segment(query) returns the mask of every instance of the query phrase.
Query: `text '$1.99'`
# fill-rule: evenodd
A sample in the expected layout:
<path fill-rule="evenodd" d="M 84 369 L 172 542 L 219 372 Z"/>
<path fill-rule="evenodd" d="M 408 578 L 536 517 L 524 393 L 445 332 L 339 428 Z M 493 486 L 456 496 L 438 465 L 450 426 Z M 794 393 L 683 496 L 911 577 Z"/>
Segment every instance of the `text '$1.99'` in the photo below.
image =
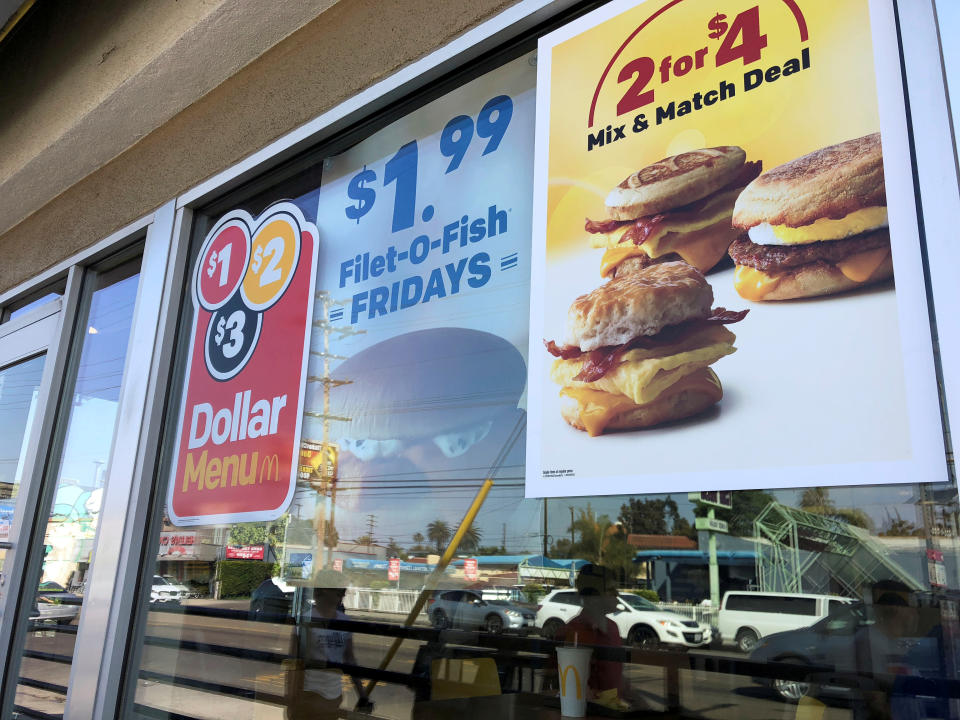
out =
<path fill-rule="evenodd" d="M 460 167 L 466 156 L 474 136 L 486 140 L 480 157 L 489 155 L 498 149 L 508 129 L 513 112 L 513 102 L 509 96 L 501 95 L 491 99 L 482 106 L 475 120 L 471 116 L 459 115 L 447 122 L 440 135 L 439 148 L 442 156 L 450 159 L 444 174 L 452 173 Z M 417 140 L 413 140 L 403 145 L 385 164 L 382 171 L 383 188 L 395 184 L 391 232 L 398 232 L 412 227 L 416 219 L 416 200 L 419 151 Z M 379 178 L 376 170 L 365 165 L 348 181 L 347 194 L 352 203 L 345 207 L 345 217 L 358 223 L 373 207 L 377 199 L 377 191 L 373 186 Z M 434 206 L 428 204 L 421 211 L 422 221 L 427 222 L 434 216 Z"/>

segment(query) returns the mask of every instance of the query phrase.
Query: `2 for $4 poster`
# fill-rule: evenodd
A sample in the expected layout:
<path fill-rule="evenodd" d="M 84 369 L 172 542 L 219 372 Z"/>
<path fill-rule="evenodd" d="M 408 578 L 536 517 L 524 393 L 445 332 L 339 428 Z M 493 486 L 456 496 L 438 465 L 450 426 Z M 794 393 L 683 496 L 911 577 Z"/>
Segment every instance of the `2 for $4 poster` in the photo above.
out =
<path fill-rule="evenodd" d="M 886 0 L 723 0 L 650 0 L 611 4 L 543 38 L 539 46 L 527 470 L 528 497 L 939 480 L 945 477 L 893 12 Z M 622 278 L 668 260 L 699 265 L 713 294 L 712 307 L 749 313 L 726 329 L 735 336 L 720 353 L 682 354 L 697 347 L 632 339 L 622 327 L 615 342 L 581 301 L 571 328 L 570 305 L 590 292 L 615 308 Z M 629 424 L 638 407 L 668 397 L 675 383 L 711 367 L 723 393 L 682 416 Z M 638 336 L 659 331 L 658 320 L 634 316 Z M 689 319 L 665 313 L 667 330 L 686 338 L 677 326 Z M 586 422 L 591 414 L 618 425 Z M 555 340 L 559 360 L 543 347 Z M 607 369 L 583 373 L 590 361 Z"/>

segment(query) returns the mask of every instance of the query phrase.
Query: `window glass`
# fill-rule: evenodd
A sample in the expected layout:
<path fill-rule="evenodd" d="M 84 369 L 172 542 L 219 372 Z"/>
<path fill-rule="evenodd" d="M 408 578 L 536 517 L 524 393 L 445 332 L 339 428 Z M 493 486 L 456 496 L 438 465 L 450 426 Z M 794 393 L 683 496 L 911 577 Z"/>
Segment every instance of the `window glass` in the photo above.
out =
<path fill-rule="evenodd" d="M 27 443 L 36 415 L 40 384 L 46 356 L 38 356 L 0 369 L 0 542 L 10 542 L 14 523 L 16 500 L 19 493 L 25 463 L 27 459 Z M 5 548 L 0 548 L 0 568 L 4 564 L 7 552 Z"/>
<path fill-rule="evenodd" d="M 402 122 L 325 162 L 323 186 L 292 200 L 321 236 L 299 478 L 289 508 L 276 519 L 188 524 L 165 507 L 143 576 L 151 581 L 144 636 L 136 639 L 128 710 L 146 717 L 327 717 L 338 708 L 370 710 L 379 718 L 559 714 L 557 646 L 584 646 L 593 652 L 588 668 L 593 716 L 674 709 L 709 718 L 793 716 L 793 703 L 808 695 L 842 700 L 822 705 L 825 718 L 854 718 L 850 696 L 862 705 L 877 700 L 869 678 L 890 675 L 891 657 L 862 658 L 852 654 L 851 632 L 869 647 L 923 647 L 916 656 L 894 658 L 934 678 L 952 677 L 952 669 L 927 667 L 942 658 L 957 607 L 943 589 L 958 585 L 956 488 L 953 484 L 734 491 L 728 508 L 709 509 L 684 493 L 601 496 L 524 498 L 525 386 L 529 276 L 508 276 L 522 250 L 473 259 L 514 227 L 530 191 L 530 155 L 512 149 L 511 205 L 486 203 L 481 212 L 457 213 L 432 235 L 398 235 L 440 213 L 408 179 L 445 184 L 451 196 L 470 197 L 456 174 L 485 151 L 470 143 L 523 129 L 532 134 L 533 115 L 524 111 L 524 91 L 504 90 L 533 58 L 520 58 L 503 73 L 480 76 L 455 114 L 445 107 L 436 133 L 421 130 L 430 113 Z M 856 600 L 863 611 L 834 626 L 817 615 L 829 595 Z M 824 664 L 839 668 L 836 685 L 814 686 L 803 673 Z M 401 252 L 431 258 L 376 284 Z M 725 610 L 761 616 L 761 622 L 725 624 Z M 486 262 L 509 281 L 484 290 Z M 452 289 L 471 288 L 491 294 L 475 306 Z M 431 149 L 442 149 L 443 162 L 425 179 Z M 196 231 L 194 261 L 215 216 Z M 159 481 L 158 498 L 167 497 L 170 468 Z M 367 147 L 374 147 L 376 163 L 356 161 Z M 173 454 L 173 429 L 164 441 L 168 466 Z M 471 523 L 460 524 L 476 500 L 480 507 Z M 696 529 L 709 513 L 717 530 Z M 183 335 L 178 352 L 185 359 L 191 339 Z M 796 661 L 797 648 L 810 646 L 813 654 Z M 260 210 L 270 204 L 256 197 L 248 206 Z M 572 182 L 570 193 L 596 191 Z M 731 591 L 723 611 L 715 600 Z"/>
<path fill-rule="evenodd" d="M 97 276 L 84 328 L 72 396 L 66 415 L 57 420 L 66 426 L 61 456 L 56 467 L 55 484 L 44 537 L 42 573 L 38 588 L 24 590 L 32 596 L 15 703 L 23 713 L 61 714 L 75 651 L 74 643 L 100 516 L 108 460 L 110 456 L 139 276 L 139 259 Z"/>
<path fill-rule="evenodd" d="M 48 293 L 44 295 L 10 311 L 9 319 L 15 319 L 15 318 L 28 313 L 62 296 L 62 293 Z"/>

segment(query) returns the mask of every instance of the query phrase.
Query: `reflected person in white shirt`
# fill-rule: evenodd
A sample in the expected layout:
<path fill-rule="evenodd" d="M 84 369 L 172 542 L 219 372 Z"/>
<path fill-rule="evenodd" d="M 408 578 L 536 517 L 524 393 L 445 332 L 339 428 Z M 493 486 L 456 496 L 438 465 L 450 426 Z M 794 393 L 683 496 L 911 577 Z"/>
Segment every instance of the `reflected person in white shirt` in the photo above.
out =
<path fill-rule="evenodd" d="M 317 720 L 337 717 L 343 698 L 342 671 L 340 665 L 356 665 L 351 631 L 326 627 L 326 621 L 333 620 L 343 621 L 351 619 L 341 610 L 346 589 L 342 574 L 331 570 L 324 570 L 316 574 L 313 601 L 308 623 L 298 627 L 295 652 L 297 657 L 303 661 L 302 685 L 294 679 L 292 689 L 288 687 L 288 703 L 286 717 L 290 720 Z M 359 699 L 357 709 L 369 709 L 369 702 L 359 678 L 351 677 Z"/>

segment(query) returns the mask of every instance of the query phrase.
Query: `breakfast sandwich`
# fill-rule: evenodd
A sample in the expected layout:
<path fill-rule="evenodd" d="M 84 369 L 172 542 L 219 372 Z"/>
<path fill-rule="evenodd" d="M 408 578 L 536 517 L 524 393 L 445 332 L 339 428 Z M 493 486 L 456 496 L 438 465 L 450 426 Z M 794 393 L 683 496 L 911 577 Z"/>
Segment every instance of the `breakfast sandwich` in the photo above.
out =
<path fill-rule="evenodd" d="M 737 199 L 733 217 L 734 227 L 746 232 L 731 245 L 729 252 L 735 263 L 735 286 L 740 295 L 749 300 L 780 300 L 833 294 L 891 278 L 893 270 L 887 214 L 880 134 L 876 133 L 818 150 L 766 172 L 749 184 Z"/>
<path fill-rule="evenodd" d="M 551 379 L 562 387 L 561 394 L 571 401 L 561 410 L 565 420 L 574 427 L 595 436 L 611 430 L 629 430 L 653 426 L 698 414 L 722 399 L 721 383 L 709 366 L 734 351 L 735 335 L 723 325 L 741 321 L 748 311 L 731 312 L 721 308 L 712 309 L 713 291 L 701 272 L 683 261 L 657 263 L 636 272 L 618 277 L 574 301 L 568 312 L 569 344 L 561 346 L 550 340 L 546 349 L 557 358 L 552 365 Z"/>
<path fill-rule="evenodd" d="M 606 199 L 608 219 L 603 221 L 587 220 L 585 226 L 592 246 L 606 249 L 601 262 L 601 276 L 615 277 L 642 269 L 653 263 L 682 260 L 706 273 L 726 256 L 728 247 L 738 234 L 730 225 L 734 204 L 741 190 L 761 172 L 761 162 L 746 162 L 746 153 L 737 146 L 721 146 L 688 152 L 663 159 L 632 174 L 613 190 Z"/>

